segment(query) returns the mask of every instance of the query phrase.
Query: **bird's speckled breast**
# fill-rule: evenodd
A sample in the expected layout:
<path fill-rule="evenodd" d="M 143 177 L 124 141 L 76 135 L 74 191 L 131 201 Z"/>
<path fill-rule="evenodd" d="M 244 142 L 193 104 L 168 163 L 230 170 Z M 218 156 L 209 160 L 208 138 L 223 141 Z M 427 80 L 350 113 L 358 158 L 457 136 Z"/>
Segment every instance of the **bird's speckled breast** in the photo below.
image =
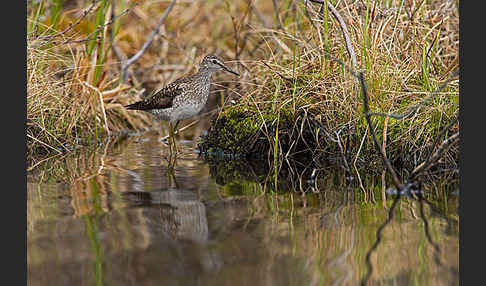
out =
<path fill-rule="evenodd" d="M 203 77 L 184 86 L 184 91 L 174 99 L 172 107 L 164 109 L 152 110 L 149 112 L 161 120 L 169 120 L 173 122 L 190 118 L 198 114 L 206 104 L 209 93 L 210 85 L 210 75 Z"/>

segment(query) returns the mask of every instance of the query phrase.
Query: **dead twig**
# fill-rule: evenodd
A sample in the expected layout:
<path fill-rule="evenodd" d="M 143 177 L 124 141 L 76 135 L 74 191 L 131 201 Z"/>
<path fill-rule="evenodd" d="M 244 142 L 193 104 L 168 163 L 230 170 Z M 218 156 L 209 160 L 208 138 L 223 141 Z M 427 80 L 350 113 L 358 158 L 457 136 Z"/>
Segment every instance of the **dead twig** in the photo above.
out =
<path fill-rule="evenodd" d="M 288 53 L 291 53 L 289 48 L 275 35 L 277 35 L 275 31 L 271 26 L 265 19 L 265 18 L 253 3 L 252 6 L 252 11 L 261 23 L 266 30 L 268 30 L 267 32 L 272 39 L 273 39 L 276 44 L 276 46 L 278 46 L 283 50 Z M 254 53 L 262 44 L 266 42 L 266 38 L 262 38 L 249 53 L 250 55 Z"/>
<path fill-rule="evenodd" d="M 128 75 L 127 71 L 130 65 L 132 64 L 142 56 L 142 55 L 148 48 L 152 42 L 155 36 L 158 32 L 162 24 L 167 16 L 174 6 L 177 0 L 173 0 L 166 9 L 159 20 L 155 28 L 149 36 L 147 40 L 143 45 L 141 49 L 133 56 L 123 63 L 122 67 L 121 76 L 123 82 L 126 82 L 128 79 Z"/>
<path fill-rule="evenodd" d="M 390 162 L 387 158 L 377 139 L 372 122 L 371 121 L 371 116 L 369 115 L 368 92 L 367 86 L 365 81 L 363 72 L 360 72 L 358 76 L 361 86 L 363 99 L 364 111 L 367 123 L 370 128 L 370 132 L 372 135 L 375 147 L 380 154 L 380 156 L 383 162 L 391 176 L 394 184 L 398 191 L 400 192 L 403 188 L 401 181 L 392 166 Z"/>
<path fill-rule="evenodd" d="M 322 38 L 321 31 L 318 25 L 312 20 L 311 13 L 317 16 L 319 16 L 313 9 L 309 2 L 310 1 L 304 0 L 305 8 L 305 14 L 308 18 L 311 23 L 318 32 L 319 33 L 319 37 Z"/>
<path fill-rule="evenodd" d="M 384 164 L 387 169 L 392 177 L 393 182 L 397 190 L 402 190 L 403 186 L 391 164 L 384 154 L 384 153 L 378 142 L 371 119 L 369 110 L 368 97 L 368 90 L 366 82 L 364 78 L 364 73 L 362 72 L 357 73 L 354 69 L 347 65 L 341 60 L 329 54 L 323 50 L 323 54 L 330 59 L 335 61 L 342 65 L 348 72 L 358 79 L 360 84 L 363 98 L 364 112 L 369 129 L 373 139 L 375 148 L 377 149 Z"/>
<path fill-rule="evenodd" d="M 97 1 L 96 0 L 92 0 L 92 2 L 88 9 L 84 10 L 81 16 L 77 18 L 76 22 L 68 24 L 70 25 L 62 31 L 61 31 L 55 34 L 49 35 L 40 36 L 34 39 L 35 40 L 42 40 L 47 41 L 65 34 L 79 24 L 91 11 L 94 8 Z"/>
<path fill-rule="evenodd" d="M 101 38 L 102 37 L 97 34 L 106 27 L 114 23 L 115 20 L 126 14 L 130 11 L 135 7 L 141 3 L 139 2 L 135 2 L 131 7 L 127 8 L 118 15 L 112 18 L 104 24 L 103 25 L 99 25 L 94 31 L 85 37 L 81 39 L 73 40 L 72 38 L 68 38 L 62 42 L 60 43 L 53 41 L 51 42 L 45 41 L 43 45 L 50 43 L 54 45 L 61 45 L 86 42 L 94 40 L 100 40 Z"/>
<path fill-rule="evenodd" d="M 351 170 L 349 166 L 347 158 L 340 139 L 340 134 L 343 129 L 342 127 L 341 129 L 335 132 L 336 137 L 337 139 L 337 143 L 341 153 L 345 168 L 347 174 L 346 175 L 347 178 L 351 178 Z"/>
<path fill-rule="evenodd" d="M 431 161 L 434 148 L 438 143 L 441 137 L 458 121 L 458 117 L 455 117 L 440 133 L 435 139 L 430 152 L 424 161 L 421 165 L 416 167 L 410 176 L 410 179 L 414 179 L 420 172 L 421 170 L 419 169 L 424 169 L 428 168 L 427 165 L 429 165 L 429 161 L 431 163 L 433 162 Z M 418 167 L 423 166 L 420 168 Z"/>
<path fill-rule="evenodd" d="M 384 153 L 383 147 L 380 148 L 371 119 L 372 113 L 369 112 L 368 95 L 368 91 L 363 72 L 358 73 L 338 59 L 330 55 L 323 51 L 325 56 L 336 61 L 340 64 L 360 81 L 364 110 L 364 112 L 368 127 L 372 135 L 375 148 L 380 154 L 380 156 L 387 170 L 390 174 L 397 191 L 397 194 L 389 211 L 387 220 L 378 228 L 376 241 L 367 253 L 366 258 L 366 263 L 368 270 L 367 274 L 361 281 L 361 285 L 366 285 L 370 277 L 373 270 L 373 267 L 371 263 L 371 255 L 376 249 L 381 241 L 383 229 L 387 226 L 393 217 L 394 212 L 402 193 L 405 194 L 411 190 L 414 186 L 412 182 L 416 175 L 426 170 L 430 167 L 432 162 L 436 161 L 448 147 L 459 139 L 459 131 L 442 142 L 437 151 L 430 155 L 426 161 L 415 168 L 406 184 L 402 184 L 399 178 L 391 165 L 390 161 L 386 157 Z M 454 124 L 457 119 L 456 118 L 444 128 L 437 138 L 439 138 Z M 439 88 L 439 89 L 443 89 L 450 79 Z M 431 94 L 427 99 L 429 99 L 435 95 L 438 91 Z M 450 78 L 453 78 L 458 72 L 457 70 Z M 435 253 L 438 253 L 437 248 Z"/>
<path fill-rule="evenodd" d="M 29 137 L 35 141 L 55 151 L 59 153 L 60 154 L 61 154 L 63 153 L 59 150 L 53 147 L 46 143 L 45 143 L 38 139 L 34 137 L 29 134 L 27 134 L 27 137 Z"/>
<path fill-rule="evenodd" d="M 422 163 L 415 168 L 412 172 L 410 179 L 414 179 L 420 173 L 425 171 L 430 168 L 435 161 L 439 159 L 443 152 L 449 148 L 452 144 L 459 140 L 459 132 L 457 132 L 442 142 L 438 149 Z"/>
<path fill-rule="evenodd" d="M 345 45 L 351 60 L 352 65 L 355 69 L 357 68 L 357 64 L 356 55 L 354 51 L 347 27 L 342 17 L 337 10 L 330 2 L 331 1 L 326 1 L 328 9 L 330 10 L 332 14 L 336 19 L 337 20 L 342 32 L 345 41 Z M 323 5 L 326 3 L 322 0 L 309 0 L 309 1 Z M 323 19 L 322 15 L 319 15 L 319 19 L 324 20 Z"/>
<path fill-rule="evenodd" d="M 382 174 L 381 178 L 382 182 L 382 199 L 383 207 L 386 207 L 386 196 L 385 191 L 386 193 L 386 186 L 385 188 L 386 183 L 385 181 L 386 169 L 382 170 Z M 386 154 L 386 149 L 387 135 L 388 123 L 389 117 L 386 117 L 385 119 L 383 133 L 383 139 L 382 148 L 384 151 L 385 156 Z"/>
<path fill-rule="evenodd" d="M 293 83 L 293 80 L 284 76 L 284 75 L 274 69 L 267 64 L 266 62 L 262 61 L 261 61 L 263 64 L 273 72 L 275 73 L 283 79 L 291 83 Z"/>

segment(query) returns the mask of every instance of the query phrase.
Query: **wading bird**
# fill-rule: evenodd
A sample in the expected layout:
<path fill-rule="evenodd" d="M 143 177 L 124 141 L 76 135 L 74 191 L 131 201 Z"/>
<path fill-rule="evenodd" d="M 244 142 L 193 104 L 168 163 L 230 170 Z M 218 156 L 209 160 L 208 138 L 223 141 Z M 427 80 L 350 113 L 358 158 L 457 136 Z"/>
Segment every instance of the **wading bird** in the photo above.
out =
<path fill-rule="evenodd" d="M 174 134 L 177 128 L 179 121 L 190 118 L 198 114 L 206 104 L 209 93 L 212 74 L 217 71 L 223 70 L 239 76 L 239 74 L 227 67 L 219 56 L 213 55 L 208 55 L 203 58 L 198 71 L 194 74 L 184 77 L 178 79 L 157 91 L 147 98 L 124 107 L 128 109 L 133 110 L 142 110 L 154 115 L 157 119 L 169 121 L 169 151 L 177 153 L 177 149 Z"/>

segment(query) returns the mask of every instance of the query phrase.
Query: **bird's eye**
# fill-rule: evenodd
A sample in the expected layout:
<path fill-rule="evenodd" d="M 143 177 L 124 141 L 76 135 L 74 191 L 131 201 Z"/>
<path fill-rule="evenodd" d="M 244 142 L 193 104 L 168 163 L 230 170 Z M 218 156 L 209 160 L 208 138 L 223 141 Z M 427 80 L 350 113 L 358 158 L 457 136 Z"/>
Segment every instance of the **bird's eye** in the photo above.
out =
<path fill-rule="evenodd" d="M 213 59 L 212 62 L 212 63 L 217 64 L 217 61 Z"/>

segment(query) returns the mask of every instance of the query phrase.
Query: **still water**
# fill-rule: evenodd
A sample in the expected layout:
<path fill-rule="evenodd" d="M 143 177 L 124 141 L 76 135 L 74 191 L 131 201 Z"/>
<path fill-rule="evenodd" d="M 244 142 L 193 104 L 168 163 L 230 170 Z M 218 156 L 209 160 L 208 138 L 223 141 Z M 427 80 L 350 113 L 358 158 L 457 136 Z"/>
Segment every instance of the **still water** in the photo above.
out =
<path fill-rule="evenodd" d="M 382 229 L 381 240 L 377 244 L 377 231 L 387 219 L 394 197 L 388 197 L 385 204 L 381 199 L 381 178 L 362 178 L 362 184 L 347 188 L 342 169 L 336 168 L 323 171 L 312 181 L 289 173 L 276 181 L 272 172 L 261 167 L 264 163 L 229 161 L 204 162 L 194 150 L 197 143 L 179 138 L 180 153 L 173 172 L 168 169 L 167 147 L 153 131 L 113 140 L 105 145 L 46 160 L 27 174 L 27 285 L 347 285 L 359 285 L 366 279 L 368 285 L 459 285 L 459 197 L 441 191 L 444 185 L 428 187 L 432 198 L 429 205 L 410 198 L 400 198 L 390 222 Z"/>

